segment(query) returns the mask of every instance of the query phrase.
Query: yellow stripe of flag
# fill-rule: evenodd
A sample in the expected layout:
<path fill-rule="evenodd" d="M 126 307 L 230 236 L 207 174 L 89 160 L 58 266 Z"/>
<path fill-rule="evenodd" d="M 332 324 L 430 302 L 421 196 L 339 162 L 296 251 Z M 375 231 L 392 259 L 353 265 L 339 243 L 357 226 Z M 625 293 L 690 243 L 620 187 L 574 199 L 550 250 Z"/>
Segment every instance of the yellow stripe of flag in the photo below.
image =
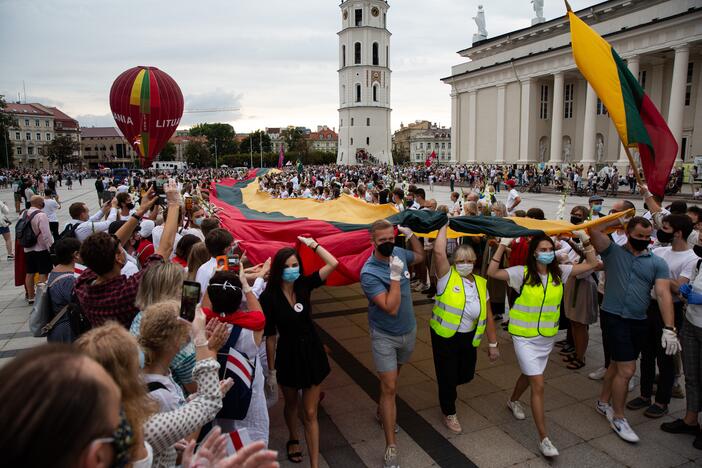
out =
<path fill-rule="evenodd" d="M 132 86 L 130 97 L 130 105 L 135 105 L 139 106 L 141 101 L 141 92 L 142 84 L 145 74 L 146 69 L 142 69 L 138 74 Z"/>

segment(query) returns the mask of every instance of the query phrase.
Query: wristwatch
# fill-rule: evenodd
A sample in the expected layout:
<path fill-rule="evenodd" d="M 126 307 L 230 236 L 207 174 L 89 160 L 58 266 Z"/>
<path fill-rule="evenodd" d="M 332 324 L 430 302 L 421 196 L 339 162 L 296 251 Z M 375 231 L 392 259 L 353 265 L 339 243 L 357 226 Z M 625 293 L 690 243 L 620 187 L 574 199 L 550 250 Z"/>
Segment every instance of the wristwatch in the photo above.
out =
<path fill-rule="evenodd" d="M 135 218 L 139 223 L 142 219 L 142 217 L 141 217 L 135 213 L 133 213 L 132 212 L 131 217 Z"/>
<path fill-rule="evenodd" d="M 677 333 L 677 329 L 675 327 L 663 326 L 663 329 L 673 331 L 675 333 Z"/>

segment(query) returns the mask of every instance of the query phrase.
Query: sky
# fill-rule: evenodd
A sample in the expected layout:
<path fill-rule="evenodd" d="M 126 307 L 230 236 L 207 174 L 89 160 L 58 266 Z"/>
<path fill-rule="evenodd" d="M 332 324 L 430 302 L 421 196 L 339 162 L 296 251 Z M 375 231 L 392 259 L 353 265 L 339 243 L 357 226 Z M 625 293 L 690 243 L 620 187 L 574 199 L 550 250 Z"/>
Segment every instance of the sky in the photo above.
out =
<path fill-rule="evenodd" d="M 229 122 L 237 132 L 249 132 L 260 128 L 293 125 L 316 129 L 316 125 L 338 126 L 338 32 L 341 28 L 340 0 L 146 0 L 0 0 L 0 55 L 3 65 L 0 71 L 0 92 L 11 102 L 21 93 L 23 100 L 57 106 L 85 126 L 115 126 L 108 104 L 111 84 L 122 71 L 137 65 L 155 66 L 171 75 L 182 89 L 186 109 L 236 108 L 240 110 L 216 113 L 184 113 L 181 129 L 202 122 Z M 534 13 L 530 0 L 389 0 L 388 27 L 391 33 L 392 107 L 392 130 L 414 120 L 428 120 L 450 127 L 450 88 L 439 80 L 449 75 L 452 66 L 466 61 L 455 52 L 468 47 L 477 28 L 473 20 L 479 4 L 484 4 L 488 38 L 529 26 Z M 562 0 L 545 0 L 544 15 L 548 21 L 565 13 Z M 600 2 L 589 0 L 570 0 L 574 11 Z"/>

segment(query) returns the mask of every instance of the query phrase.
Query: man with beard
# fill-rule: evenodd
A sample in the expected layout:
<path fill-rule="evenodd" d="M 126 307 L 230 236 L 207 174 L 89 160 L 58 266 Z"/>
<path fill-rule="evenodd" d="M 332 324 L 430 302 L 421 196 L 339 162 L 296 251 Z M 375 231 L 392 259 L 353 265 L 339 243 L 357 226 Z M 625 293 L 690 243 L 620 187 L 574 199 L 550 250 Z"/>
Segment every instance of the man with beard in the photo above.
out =
<path fill-rule="evenodd" d="M 408 267 L 422 263 L 424 259 L 423 245 L 409 228 L 399 226 L 398 231 L 405 236 L 412 251 L 395 246 L 395 235 L 393 225 L 385 219 L 373 223 L 370 228 L 371 242 L 374 247 L 373 252 L 362 268 L 361 275 L 361 283 L 363 290 L 369 301 L 369 325 L 374 363 L 380 379 L 380 396 L 377 418 L 385 432 L 386 446 L 384 457 L 384 467 L 399 466 L 396 442 L 396 408 L 395 397 L 397 389 L 397 382 L 401 366 L 409 360 L 414 348 L 416 337 L 416 322 L 414 314 Z"/>

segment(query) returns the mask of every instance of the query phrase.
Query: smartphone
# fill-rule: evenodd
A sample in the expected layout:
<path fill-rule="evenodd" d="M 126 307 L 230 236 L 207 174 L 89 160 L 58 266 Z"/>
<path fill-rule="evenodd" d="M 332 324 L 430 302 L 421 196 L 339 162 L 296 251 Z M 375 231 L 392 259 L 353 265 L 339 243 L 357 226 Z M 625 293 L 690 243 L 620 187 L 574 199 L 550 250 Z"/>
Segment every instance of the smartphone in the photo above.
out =
<path fill-rule="evenodd" d="M 166 179 L 160 178 L 162 179 L 156 179 L 155 182 L 155 192 L 158 197 L 158 199 L 157 204 L 164 205 L 166 204 L 166 197 L 165 193 L 164 186 L 166 183 Z"/>
<path fill-rule="evenodd" d="M 201 287 L 200 283 L 192 281 L 184 281 L 183 283 L 181 300 L 180 317 L 190 322 L 192 322 L 195 316 L 196 307 L 200 300 Z"/>
<path fill-rule="evenodd" d="M 225 255 L 221 255 L 223 256 L 217 256 L 216 259 L 216 270 L 219 271 L 227 271 L 229 268 L 229 261 L 227 256 Z"/>
<path fill-rule="evenodd" d="M 238 254 L 231 254 L 228 258 L 228 270 L 231 271 L 238 273 L 240 268 L 240 258 Z"/>
<path fill-rule="evenodd" d="M 193 206 L 192 197 L 188 197 L 186 198 L 185 199 L 185 208 L 186 212 L 192 212 Z"/>

